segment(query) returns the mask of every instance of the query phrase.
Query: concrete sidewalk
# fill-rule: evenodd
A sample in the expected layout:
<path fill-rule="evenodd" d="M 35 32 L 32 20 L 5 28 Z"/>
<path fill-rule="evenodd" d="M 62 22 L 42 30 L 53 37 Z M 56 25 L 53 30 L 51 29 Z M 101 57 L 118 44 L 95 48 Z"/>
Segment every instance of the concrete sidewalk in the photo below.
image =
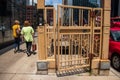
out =
<path fill-rule="evenodd" d="M 10 46 L 11 48 L 4 49 L 7 51 L 1 55 L 0 56 L 0 80 L 120 80 L 120 73 L 115 71 L 115 70 L 111 68 L 110 71 L 110 72 L 109 76 L 90 76 L 86 73 L 81 74 L 77 74 L 68 76 L 58 77 L 57 78 L 56 73 L 50 73 L 47 75 L 41 75 L 37 74 L 36 63 L 38 59 L 37 58 L 38 55 L 37 54 L 33 55 L 33 54 L 29 57 L 26 56 L 28 55 L 23 52 L 18 53 L 14 54 L 12 47 Z M 23 49 L 25 49 L 25 44 L 22 44 L 21 47 Z"/>

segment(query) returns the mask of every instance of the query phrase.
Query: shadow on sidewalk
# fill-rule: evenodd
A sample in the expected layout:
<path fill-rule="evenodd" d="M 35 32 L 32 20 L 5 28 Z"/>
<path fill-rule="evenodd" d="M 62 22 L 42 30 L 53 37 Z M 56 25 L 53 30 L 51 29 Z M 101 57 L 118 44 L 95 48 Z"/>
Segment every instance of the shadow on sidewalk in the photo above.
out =
<path fill-rule="evenodd" d="M 1 55 L 14 48 L 14 44 L 13 44 L 9 45 L 9 46 L 4 48 L 0 50 L 0 55 Z M 23 44 L 22 42 L 21 45 Z M 24 51 L 24 50 L 23 49 L 23 51 Z"/>
<path fill-rule="evenodd" d="M 13 44 L 9 46 L 0 50 L 0 55 L 1 55 L 10 50 L 14 48 L 14 45 Z"/>

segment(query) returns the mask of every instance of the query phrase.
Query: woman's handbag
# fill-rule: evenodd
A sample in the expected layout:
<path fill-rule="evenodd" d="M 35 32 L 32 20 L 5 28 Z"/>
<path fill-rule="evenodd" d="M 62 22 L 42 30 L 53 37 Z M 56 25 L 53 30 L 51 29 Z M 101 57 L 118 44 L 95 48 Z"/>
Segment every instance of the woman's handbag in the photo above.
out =
<path fill-rule="evenodd" d="M 17 25 L 16 34 L 19 38 L 21 35 L 21 31 Z"/>

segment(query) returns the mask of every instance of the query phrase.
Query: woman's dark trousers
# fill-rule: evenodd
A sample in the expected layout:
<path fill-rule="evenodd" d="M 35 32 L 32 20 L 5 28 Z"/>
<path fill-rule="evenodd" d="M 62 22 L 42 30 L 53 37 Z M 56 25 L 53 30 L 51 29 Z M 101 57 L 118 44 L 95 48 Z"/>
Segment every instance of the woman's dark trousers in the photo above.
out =
<path fill-rule="evenodd" d="M 26 43 L 27 55 L 31 55 L 31 50 L 32 42 L 26 42 Z"/>
<path fill-rule="evenodd" d="M 20 37 L 14 38 L 15 40 L 15 50 L 17 50 L 17 51 L 20 50 L 20 41 L 21 41 Z M 17 48 L 18 49 L 16 49 L 16 48 Z"/>

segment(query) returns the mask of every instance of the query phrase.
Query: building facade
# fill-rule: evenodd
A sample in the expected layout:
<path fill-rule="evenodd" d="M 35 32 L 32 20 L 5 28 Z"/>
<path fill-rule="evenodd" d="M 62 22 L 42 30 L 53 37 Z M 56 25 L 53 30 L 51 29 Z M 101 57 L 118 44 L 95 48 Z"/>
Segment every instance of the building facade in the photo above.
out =
<path fill-rule="evenodd" d="M 63 4 L 66 5 L 80 6 L 87 7 L 94 7 L 92 8 L 96 7 L 94 8 L 101 6 L 97 3 L 100 3 L 100 0 L 63 0 Z M 63 23 L 64 21 L 66 25 L 70 20 L 71 18 L 71 12 L 70 14 L 71 10 L 66 9 L 65 12 L 67 14 L 64 14 L 64 18 L 63 21 L 64 19 Z M 74 15 L 73 20 L 75 24 L 78 24 L 79 20 L 78 14 L 79 16 L 79 10 L 78 9 L 74 9 L 73 12 L 73 17 Z M 84 15 L 87 15 L 87 11 L 86 10 Z M 68 15 L 69 15 L 69 16 L 68 17 Z M 86 18 L 87 20 L 87 17 Z"/>
<path fill-rule="evenodd" d="M 12 26 L 14 22 L 15 19 L 16 21 L 16 19 L 20 21 L 21 25 L 22 25 L 22 24 L 25 19 L 26 13 L 25 15 L 26 11 L 26 0 L 0 0 L 0 49 L 1 49 L 8 45 L 13 43 L 12 30 Z"/>
<path fill-rule="evenodd" d="M 74 0 L 63 0 L 62 3 L 62 4 L 67 5 L 72 5 L 73 1 Z"/>
<path fill-rule="evenodd" d="M 26 0 L 26 4 L 27 6 L 30 5 L 30 0 Z"/>
<path fill-rule="evenodd" d="M 36 17 L 37 12 L 37 8 L 35 4 L 35 6 L 31 5 L 27 6 L 26 7 L 26 20 L 28 20 L 35 29 L 36 27 L 37 22 L 36 24 L 36 19 L 37 15 Z"/>
<path fill-rule="evenodd" d="M 98 1 L 100 0 L 89 0 L 89 2 L 91 2 L 96 4 L 97 2 Z"/>
<path fill-rule="evenodd" d="M 47 24 L 49 24 L 51 26 L 53 26 L 53 11 L 54 13 L 53 9 L 47 9 L 46 13 L 47 15 L 47 22 L 46 20 Z M 53 7 L 53 5 L 46 5 L 45 7 L 47 8 L 48 7 Z"/>

